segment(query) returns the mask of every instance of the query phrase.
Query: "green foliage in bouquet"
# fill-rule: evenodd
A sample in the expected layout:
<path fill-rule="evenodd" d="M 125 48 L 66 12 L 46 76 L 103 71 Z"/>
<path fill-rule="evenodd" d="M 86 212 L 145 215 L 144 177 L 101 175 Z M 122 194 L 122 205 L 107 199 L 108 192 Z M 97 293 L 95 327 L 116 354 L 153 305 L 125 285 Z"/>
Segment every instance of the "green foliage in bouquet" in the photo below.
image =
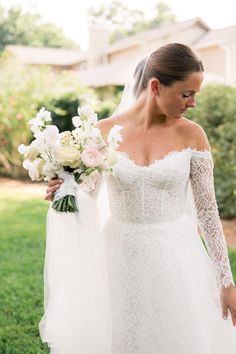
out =
<path fill-rule="evenodd" d="M 77 212 L 79 211 L 76 204 L 75 199 L 76 198 L 72 195 L 67 195 L 55 201 L 53 201 L 53 205 L 52 205 L 55 210 L 61 212 Z"/>

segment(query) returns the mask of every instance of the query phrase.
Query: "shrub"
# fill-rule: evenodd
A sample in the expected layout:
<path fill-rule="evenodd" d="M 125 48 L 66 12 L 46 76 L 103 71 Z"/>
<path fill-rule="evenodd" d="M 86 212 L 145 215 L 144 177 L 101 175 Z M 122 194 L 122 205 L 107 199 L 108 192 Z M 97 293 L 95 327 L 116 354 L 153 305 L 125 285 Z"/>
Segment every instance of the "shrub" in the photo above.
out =
<path fill-rule="evenodd" d="M 220 215 L 225 218 L 231 218 L 236 216 L 236 146 L 235 142 L 236 130 L 236 89 L 227 85 L 212 84 L 203 88 L 197 99 L 197 106 L 194 110 L 187 112 L 187 117 L 200 124 L 206 132 L 211 146 L 214 163 L 214 173 L 216 190 L 216 194 Z"/>
<path fill-rule="evenodd" d="M 54 120 L 61 130 L 68 129 L 71 125 L 70 116 L 77 114 L 76 110 L 79 103 L 79 96 L 94 95 L 92 91 L 87 88 L 81 86 L 73 74 L 65 71 L 59 74 L 54 73 L 47 67 L 42 68 L 24 67 L 21 63 L 10 57 L 3 55 L 0 60 L 0 70 L 1 74 L 0 89 L 0 134 L 1 138 L 0 145 L 0 174 L 10 175 L 16 177 L 22 174 L 23 170 L 21 166 L 22 160 L 17 149 L 20 143 L 28 144 L 33 138 L 28 126 L 28 121 L 33 118 L 40 107 L 44 106 L 53 112 Z"/>

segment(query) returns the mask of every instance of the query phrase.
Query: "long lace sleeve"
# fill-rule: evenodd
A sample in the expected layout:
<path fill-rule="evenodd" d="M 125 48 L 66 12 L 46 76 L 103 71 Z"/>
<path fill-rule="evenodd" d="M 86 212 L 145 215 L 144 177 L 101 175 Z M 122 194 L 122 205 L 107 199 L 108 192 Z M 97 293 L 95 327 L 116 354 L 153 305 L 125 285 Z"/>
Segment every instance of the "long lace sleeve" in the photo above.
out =
<path fill-rule="evenodd" d="M 210 151 L 200 151 L 194 150 L 191 159 L 191 164 L 190 177 L 197 214 L 198 223 L 201 234 L 204 240 L 210 257 L 213 263 L 219 283 L 222 287 L 227 287 L 231 284 L 235 285 L 232 274 L 230 265 L 225 237 L 219 215 L 215 194 L 214 183 L 213 168 L 214 166 L 211 153 Z"/>

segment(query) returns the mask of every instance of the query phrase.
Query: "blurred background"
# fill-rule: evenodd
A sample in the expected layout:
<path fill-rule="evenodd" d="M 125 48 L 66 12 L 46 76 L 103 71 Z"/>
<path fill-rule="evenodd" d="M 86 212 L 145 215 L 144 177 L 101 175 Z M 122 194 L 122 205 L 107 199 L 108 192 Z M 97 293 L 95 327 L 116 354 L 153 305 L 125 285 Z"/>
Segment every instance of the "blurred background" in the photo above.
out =
<path fill-rule="evenodd" d="M 38 323 L 43 313 L 43 268 L 45 249 L 45 225 L 48 203 L 43 199 L 46 187 L 45 182 L 32 183 L 22 167 L 22 159 L 17 149 L 20 143 L 28 145 L 34 139 L 27 124 L 42 106 L 52 112 L 53 123 L 62 131 L 72 129 L 71 118 L 76 115 L 78 106 L 88 103 L 98 114 L 99 119 L 109 116 L 118 104 L 124 84 L 129 77 L 136 59 L 168 42 L 180 42 L 190 45 L 203 61 L 205 69 L 205 77 L 202 89 L 197 98 L 197 107 L 187 112 L 186 116 L 202 125 L 208 136 L 212 149 L 214 165 L 216 197 L 228 246 L 232 269 L 236 281 L 236 76 L 236 24 L 233 0 L 216 3 L 201 0 L 191 3 L 185 0 L 159 1 L 107 1 L 89 0 L 79 3 L 70 0 L 58 2 L 42 0 L 21 1 L 1 0 L 0 5 L 0 273 L 0 354 L 36 354 L 49 352 L 46 345 L 41 343 L 38 330 Z"/>

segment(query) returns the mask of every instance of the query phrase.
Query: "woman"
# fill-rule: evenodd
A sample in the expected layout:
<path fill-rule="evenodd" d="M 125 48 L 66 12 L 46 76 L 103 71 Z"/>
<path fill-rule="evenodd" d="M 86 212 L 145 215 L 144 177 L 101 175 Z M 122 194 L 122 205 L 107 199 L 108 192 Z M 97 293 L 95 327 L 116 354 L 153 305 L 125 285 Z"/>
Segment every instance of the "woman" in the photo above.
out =
<path fill-rule="evenodd" d="M 195 107 L 195 95 L 199 92 L 203 78 L 203 65 L 188 46 L 177 43 L 171 43 L 159 48 L 140 62 L 135 71 L 134 78 L 122 100 L 121 111 L 110 117 L 98 122 L 98 126 L 105 136 L 114 124 L 123 126 L 122 132 L 123 142 L 119 147 L 118 160 L 112 175 L 107 177 L 106 183 L 109 197 L 110 215 L 102 232 L 105 240 L 105 256 L 107 267 L 109 296 L 105 301 L 110 301 L 111 309 L 110 333 L 102 345 L 96 337 L 96 351 L 88 344 L 94 340 L 93 324 L 88 321 L 87 334 L 91 326 L 91 338 L 84 341 L 84 345 L 75 340 L 83 329 L 77 326 L 68 340 L 51 342 L 52 353 L 60 354 L 174 354 L 235 354 L 236 342 L 236 291 L 230 267 L 225 240 L 222 230 L 215 198 L 213 178 L 213 163 L 208 139 L 202 127 L 182 116 L 187 109 Z M 54 180 L 49 182 L 46 199 L 50 201 L 62 181 Z M 193 195 L 197 221 L 190 209 L 189 187 Z M 207 251 L 197 233 L 197 223 L 206 244 Z M 50 342 L 45 336 L 45 326 L 40 326 L 44 341 Z M 70 312 L 72 321 L 79 316 L 75 310 Z M 47 314 L 50 304 L 50 293 L 45 307 Z M 55 337 L 59 333 L 64 336 L 63 328 L 61 325 Z M 62 297 L 58 311 L 65 307 Z M 60 226 L 58 230 L 48 231 L 52 234 L 60 233 Z M 55 317 L 51 329 L 55 331 L 56 323 Z M 50 315 L 44 321 L 50 321 Z M 83 205 L 82 196 L 79 201 Z M 51 260 L 47 256 L 47 264 Z M 87 225 L 92 224 L 87 219 Z M 107 347 L 103 346 L 106 341 Z"/>

